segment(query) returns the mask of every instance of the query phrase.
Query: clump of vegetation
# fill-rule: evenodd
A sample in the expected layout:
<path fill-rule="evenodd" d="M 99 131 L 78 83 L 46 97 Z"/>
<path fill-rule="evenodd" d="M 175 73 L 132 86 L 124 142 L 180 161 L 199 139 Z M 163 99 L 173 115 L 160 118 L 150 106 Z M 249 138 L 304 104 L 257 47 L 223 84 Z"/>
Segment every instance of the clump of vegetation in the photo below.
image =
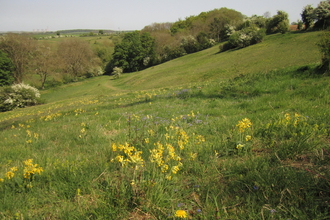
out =
<path fill-rule="evenodd" d="M 11 61 L 5 53 L 0 50 L 0 87 L 3 86 L 7 85 L 11 85 L 13 83 L 14 79 L 14 78 L 12 75 L 13 70 L 14 72 L 14 67 Z"/>
<path fill-rule="evenodd" d="M 330 11 L 330 0 L 325 0 L 327 1 L 320 1 L 320 2 L 316 8 L 314 8 L 310 5 L 305 6 L 301 14 L 302 20 L 305 26 L 305 29 L 309 30 L 310 29 L 327 29 L 330 25 L 330 19 L 329 15 Z"/>
<path fill-rule="evenodd" d="M 225 51 L 229 49 L 238 48 L 242 48 L 255 44 L 262 42 L 262 41 L 266 34 L 264 29 L 260 29 L 256 26 L 252 26 L 252 27 L 245 28 L 239 31 L 236 31 L 230 35 L 230 36 L 227 43 L 220 45 L 220 52 Z"/>
<path fill-rule="evenodd" d="M 267 25 L 267 32 L 268 34 L 277 33 L 281 33 L 283 34 L 288 32 L 289 30 L 289 16 L 286 12 L 282 11 L 278 11 L 277 14 L 270 19 Z"/>
<path fill-rule="evenodd" d="M 330 71 L 330 32 L 325 32 L 321 40 L 318 44 L 320 51 L 322 55 L 321 65 L 321 69 L 329 73 Z"/>
<path fill-rule="evenodd" d="M 0 111 L 4 112 L 5 111 L 9 111 L 16 108 L 23 108 L 27 106 L 32 106 L 40 103 L 41 102 L 40 98 L 40 94 L 38 90 L 36 88 L 23 83 L 19 83 L 21 84 L 15 84 L 11 86 L 8 86 L 0 87 Z"/>
<path fill-rule="evenodd" d="M 113 70 L 112 75 L 113 73 L 113 78 L 116 79 L 120 78 L 120 77 L 123 72 L 123 70 L 122 69 L 118 67 L 114 67 Z"/>

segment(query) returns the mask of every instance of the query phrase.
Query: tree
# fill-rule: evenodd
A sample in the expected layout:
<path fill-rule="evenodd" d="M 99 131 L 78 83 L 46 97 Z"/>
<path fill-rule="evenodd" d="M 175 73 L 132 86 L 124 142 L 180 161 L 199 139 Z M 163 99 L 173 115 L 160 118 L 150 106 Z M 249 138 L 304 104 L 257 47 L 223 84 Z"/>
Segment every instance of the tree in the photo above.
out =
<path fill-rule="evenodd" d="M 121 43 L 116 45 L 112 58 L 109 65 L 107 66 L 107 70 L 111 70 L 115 67 L 119 67 L 123 69 L 124 72 L 129 72 L 138 71 L 150 65 L 153 61 L 155 54 L 154 50 L 155 46 L 154 47 L 155 42 L 148 32 L 142 32 L 142 34 L 136 30 L 135 32 L 126 33 Z"/>
<path fill-rule="evenodd" d="M 212 42 L 211 42 L 206 33 L 202 31 L 203 32 L 201 32 L 197 35 L 196 40 L 197 40 L 199 49 L 197 50 L 202 50 L 210 47 L 213 46 Z"/>
<path fill-rule="evenodd" d="M 104 33 L 104 31 L 103 30 L 99 30 L 99 34 L 103 35 Z"/>
<path fill-rule="evenodd" d="M 328 1 L 321 1 L 318 6 L 318 7 L 314 9 L 314 15 L 317 21 L 316 20 L 315 26 L 316 28 L 325 29 L 330 26 L 330 0 L 326 0 Z"/>
<path fill-rule="evenodd" d="M 218 10 L 214 10 L 209 17 L 213 17 L 213 21 L 209 23 L 210 32 L 210 36 L 218 42 L 222 41 L 227 39 L 228 37 L 226 33 L 226 27 L 227 25 L 238 26 L 242 24 L 244 16 L 241 13 L 234 10 L 225 8 L 222 8 Z"/>
<path fill-rule="evenodd" d="M 72 39 L 67 39 L 63 41 L 59 42 L 58 49 L 58 54 L 60 58 L 61 64 L 64 71 L 72 75 L 75 79 L 80 76 L 81 76 L 87 72 L 89 68 L 100 65 L 100 59 L 96 56 L 88 42 L 75 38 L 70 38 Z"/>
<path fill-rule="evenodd" d="M 11 61 L 5 53 L 0 50 L 0 87 L 3 86 L 7 85 L 11 85 L 14 80 L 12 73 L 14 69 L 14 67 Z"/>
<path fill-rule="evenodd" d="M 15 80 L 15 83 L 21 83 L 24 75 L 25 74 L 27 73 L 28 66 L 32 57 L 32 53 L 34 52 L 36 44 L 36 42 L 31 38 L 27 35 L 21 34 L 13 34 L 11 33 L 6 35 L 1 39 L 0 44 L 0 49 L 8 55 L 8 56 L 11 60 L 15 68 L 13 72 L 13 76 Z"/>
<path fill-rule="evenodd" d="M 283 34 L 289 31 L 289 21 L 288 17 L 289 17 L 287 13 L 283 11 L 278 11 L 276 15 L 272 17 L 267 26 L 267 33 L 272 34 L 270 33 L 275 33 L 279 32 Z"/>
<path fill-rule="evenodd" d="M 36 50 L 35 54 L 34 65 L 35 71 L 40 77 L 41 84 L 41 88 L 44 89 L 44 87 L 47 77 L 57 68 L 58 62 L 57 54 L 52 50 L 51 49 L 49 45 L 40 43 Z"/>
<path fill-rule="evenodd" d="M 301 14 L 302 22 L 304 23 L 305 27 L 305 29 L 308 29 L 312 27 L 314 23 L 315 19 L 314 12 L 314 8 L 310 5 L 306 5 L 308 6 L 305 6 Z"/>

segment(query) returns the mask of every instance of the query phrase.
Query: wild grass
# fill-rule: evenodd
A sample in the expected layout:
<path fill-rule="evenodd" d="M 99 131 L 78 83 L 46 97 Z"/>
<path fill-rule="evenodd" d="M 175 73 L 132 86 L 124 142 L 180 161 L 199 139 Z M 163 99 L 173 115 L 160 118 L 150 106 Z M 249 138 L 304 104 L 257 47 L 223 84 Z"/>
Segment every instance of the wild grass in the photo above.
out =
<path fill-rule="evenodd" d="M 49 103 L 0 114 L 0 150 L 2 158 L 0 165 L 0 215 L 2 219 L 176 219 L 185 216 L 190 219 L 329 219 L 330 177 L 329 168 L 330 155 L 329 136 L 329 76 L 318 74 L 314 62 L 300 61 L 306 64 L 295 66 L 220 77 L 208 81 L 192 82 L 188 76 L 186 84 L 160 87 L 162 79 L 153 81 L 149 77 L 145 88 L 156 88 L 140 90 L 140 84 L 129 84 L 135 74 L 129 74 L 118 80 L 111 80 L 107 77 L 94 78 L 47 91 L 42 95 Z M 31 158 L 33 167 L 43 169 L 40 173 L 35 172 L 25 179 L 25 162 Z M 178 59 L 163 65 L 174 65 L 182 60 Z M 146 70 L 135 75 L 140 78 L 142 73 L 153 75 Z M 204 50 L 200 56 L 208 56 Z M 219 56 L 209 51 L 210 56 Z"/>

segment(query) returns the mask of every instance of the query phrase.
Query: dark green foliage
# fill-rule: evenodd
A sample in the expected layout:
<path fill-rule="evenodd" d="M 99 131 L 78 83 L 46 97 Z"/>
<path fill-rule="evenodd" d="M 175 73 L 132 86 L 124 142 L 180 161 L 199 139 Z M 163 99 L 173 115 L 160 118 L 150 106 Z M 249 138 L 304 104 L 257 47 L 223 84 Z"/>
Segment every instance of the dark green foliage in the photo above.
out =
<path fill-rule="evenodd" d="M 324 29 L 328 28 L 330 25 L 330 15 L 329 17 L 330 11 L 330 0 L 325 0 L 327 1 L 321 1 L 315 9 L 310 5 L 305 6 L 303 10 L 301 15 L 303 23 L 305 24 L 305 28 L 308 29 L 312 28 L 317 30 Z"/>
<path fill-rule="evenodd" d="M 198 47 L 200 47 L 197 49 L 201 50 L 211 47 L 212 45 L 208 36 L 205 32 L 201 32 L 197 35 L 196 39 L 198 43 Z"/>
<path fill-rule="evenodd" d="M 318 7 L 314 9 L 314 18 L 316 18 L 316 21 L 314 27 L 317 29 L 325 29 L 330 26 L 330 1 L 328 0 L 326 1 L 321 1 L 318 5 Z"/>
<path fill-rule="evenodd" d="M 217 13 L 213 20 L 209 25 L 210 31 L 211 36 L 218 42 L 226 40 L 228 36 L 227 35 L 225 31 L 226 29 L 226 25 L 232 25 L 236 26 L 242 23 L 243 23 L 243 16 L 241 13 L 234 10 L 225 8 L 222 8 L 215 12 L 217 12 Z"/>
<path fill-rule="evenodd" d="M 303 24 L 305 25 L 305 29 L 308 29 L 313 26 L 314 22 L 314 17 L 313 13 L 314 9 L 311 5 L 307 5 L 303 10 L 301 15 Z"/>
<path fill-rule="evenodd" d="M 128 33 L 126 33 L 121 43 L 116 45 L 114 51 L 112 59 L 108 65 L 107 64 L 106 70 L 109 74 L 108 69 L 112 70 L 114 67 L 118 67 L 122 68 L 124 72 L 129 72 L 138 71 L 150 66 L 153 61 L 154 57 L 154 40 L 149 33 L 145 32 L 141 33 L 137 31 Z"/>
<path fill-rule="evenodd" d="M 3 86 L 12 84 L 14 80 L 12 73 L 12 72 L 14 69 L 14 67 L 11 61 L 7 56 L 5 53 L 0 50 L 0 86 Z"/>
<path fill-rule="evenodd" d="M 271 18 L 267 25 L 267 32 L 268 34 L 275 33 L 285 33 L 289 31 L 289 22 L 288 15 L 286 12 L 282 11 L 278 11 L 276 15 Z"/>
<path fill-rule="evenodd" d="M 321 40 L 318 44 L 320 51 L 322 55 L 322 58 L 321 69 L 327 72 L 329 72 L 330 70 L 330 32 L 325 32 L 322 39 Z"/>

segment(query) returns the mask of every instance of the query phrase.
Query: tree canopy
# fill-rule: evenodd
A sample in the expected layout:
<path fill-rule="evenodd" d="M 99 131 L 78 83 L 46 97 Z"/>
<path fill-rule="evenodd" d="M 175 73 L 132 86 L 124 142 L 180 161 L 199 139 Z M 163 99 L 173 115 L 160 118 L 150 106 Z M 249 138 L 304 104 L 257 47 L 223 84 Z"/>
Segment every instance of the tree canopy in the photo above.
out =
<path fill-rule="evenodd" d="M 6 53 L 5 53 L 0 50 L 0 86 L 10 85 L 13 83 L 14 79 L 12 74 L 14 70 L 14 65 L 13 65 L 11 60 L 8 57 Z"/>
<path fill-rule="evenodd" d="M 115 47 L 112 59 L 107 67 L 107 72 L 112 71 L 113 68 L 118 67 L 122 68 L 124 72 L 129 72 L 138 71 L 143 69 L 149 66 L 153 61 L 155 53 L 154 50 L 154 40 L 148 32 L 140 32 L 136 31 L 134 32 L 126 33 L 121 43 L 117 44 Z"/>

